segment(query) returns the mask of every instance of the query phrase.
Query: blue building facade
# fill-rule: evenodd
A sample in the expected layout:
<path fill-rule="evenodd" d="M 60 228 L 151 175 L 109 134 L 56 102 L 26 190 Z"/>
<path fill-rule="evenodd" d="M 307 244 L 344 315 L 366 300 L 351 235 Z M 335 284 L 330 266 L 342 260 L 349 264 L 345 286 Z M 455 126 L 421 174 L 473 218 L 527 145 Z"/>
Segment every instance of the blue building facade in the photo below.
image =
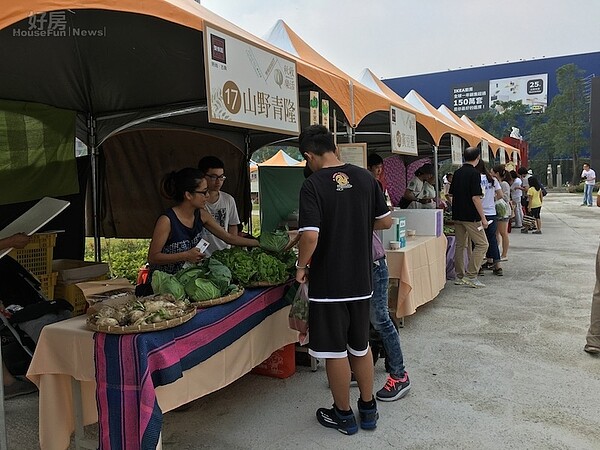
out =
<path fill-rule="evenodd" d="M 412 88 L 437 108 L 443 103 L 460 116 L 464 114 L 472 118 L 484 111 L 496 100 L 521 100 L 532 107 L 532 112 L 543 112 L 552 99 L 558 92 L 556 81 L 556 70 L 564 65 L 573 63 L 583 70 L 586 77 L 600 76 L 600 52 L 539 59 L 463 69 L 419 75 L 386 79 L 382 81 L 403 98 Z"/>

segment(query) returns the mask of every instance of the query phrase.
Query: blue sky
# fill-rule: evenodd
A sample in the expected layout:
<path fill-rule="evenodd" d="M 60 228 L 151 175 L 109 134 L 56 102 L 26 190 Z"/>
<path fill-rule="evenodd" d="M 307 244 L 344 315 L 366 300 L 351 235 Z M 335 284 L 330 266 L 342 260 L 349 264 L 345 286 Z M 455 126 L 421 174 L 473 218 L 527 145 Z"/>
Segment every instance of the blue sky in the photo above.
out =
<path fill-rule="evenodd" d="M 356 79 L 364 68 L 368 68 L 381 78 L 388 78 L 515 61 L 600 51 L 600 0 L 373 0 L 369 2 L 357 0 L 200 0 L 203 6 L 259 37 L 264 37 L 278 19 L 282 19 L 312 47 L 333 63 Z"/>

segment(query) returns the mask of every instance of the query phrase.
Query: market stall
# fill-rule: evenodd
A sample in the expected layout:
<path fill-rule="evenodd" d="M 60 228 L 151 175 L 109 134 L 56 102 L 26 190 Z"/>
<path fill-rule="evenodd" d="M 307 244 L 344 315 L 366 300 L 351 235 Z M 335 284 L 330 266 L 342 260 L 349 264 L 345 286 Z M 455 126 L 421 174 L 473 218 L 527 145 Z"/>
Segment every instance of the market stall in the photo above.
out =
<path fill-rule="evenodd" d="M 40 445 L 42 449 L 67 449 L 71 434 L 75 430 L 77 448 L 82 445 L 83 425 L 99 422 L 100 448 L 154 448 L 159 443 L 163 413 L 224 387 L 247 373 L 280 347 L 297 341 L 297 332 L 289 329 L 287 317 L 290 308 L 283 298 L 285 285 L 275 287 L 247 289 L 244 295 L 231 302 L 201 310 L 189 321 L 176 327 L 156 332 L 127 335 L 110 335 L 92 332 L 85 326 L 85 317 L 79 317 L 46 326 L 43 330 L 27 376 L 38 385 L 40 401 Z M 96 442 L 89 448 L 97 448 Z"/>

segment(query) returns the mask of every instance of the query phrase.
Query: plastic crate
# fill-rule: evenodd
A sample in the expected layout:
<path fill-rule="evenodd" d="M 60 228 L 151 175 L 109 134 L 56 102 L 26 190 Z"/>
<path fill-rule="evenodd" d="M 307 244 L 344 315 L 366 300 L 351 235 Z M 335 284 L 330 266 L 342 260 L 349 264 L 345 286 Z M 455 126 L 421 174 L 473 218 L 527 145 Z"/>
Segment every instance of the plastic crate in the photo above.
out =
<path fill-rule="evenodd" d="M 49 275 L 40 275 L 36 277 L 40 280 L 41 286 L 41 290 L 46 296 L 48 300 L 54 300 L 55 289 L 58 273 L 54 272 Z"/>
<path fill-rule="evenodd" d="M 276 351 L 262 363 L 252 369 L 252 373 L 260 375 L 264 375 L 279 378 L 287 378 L 295 373 L 295 344 L 289 344 Z"/>
<path fill-rule="evenodd" d="M 67 300 L 74 308 L 72 315 L 75 316 L 81 315 L 85 313 L 88 307 L 88 303 L 81 289 L 75 284 L 66 284 L 59 281 L 56 285 L 54 293 L 56 298 Z M 94 278 L 88 279 L 84 281 L 99 281 L 108 279 L 108 273 Z"/>
<path fill-rule="evenodd" d="M 32 236 L 29 244 L 22 249 L 16 249 L 10 252 L 10 256 L 20 263 L 26 269 L 39 278 L 41 276 L 49 276 L 52 272 L 53 249 L 56 242 L 57 233 L 40 233 Z"/>

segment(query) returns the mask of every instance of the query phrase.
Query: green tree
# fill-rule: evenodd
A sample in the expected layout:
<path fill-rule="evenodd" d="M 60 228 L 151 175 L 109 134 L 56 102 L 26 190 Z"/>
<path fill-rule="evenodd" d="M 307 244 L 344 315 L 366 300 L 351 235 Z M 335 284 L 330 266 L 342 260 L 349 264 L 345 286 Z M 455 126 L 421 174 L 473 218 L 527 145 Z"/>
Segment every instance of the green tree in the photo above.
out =
<path fill-rule="evenodd" d="M 582 150 L 589 146 L 589 109 L 584 92 L 584 85 L 583 78 L 586 72 L 574 64 L 568 64 L 558 68 L 556 72 L 557 85 L 559 92 L 553 99 L 546 111 L 547 124 L 539 124 L 540 130 L 535 130 L 536 135 L 546 135 L 546 144 L 553 154 L 557 156 L 568 156 L 572 158 L 572 165 L 573 173 L 572 182 L 576 185 L 579 181 L 578 176 L 579 161 Z"/>
<path fill-rule="evenodd" d="M 499 139 L 510 134 L 512 127 L 518 127 L 522 136 L 526 137 L 529 133 L 531 119 L 530 109 L 529 105 L 525 105 L 520 101 L 498 101 L 494 102 L 495 108 L 492 108 L 476 117 L 475 122 L 486 131 Z"/>

